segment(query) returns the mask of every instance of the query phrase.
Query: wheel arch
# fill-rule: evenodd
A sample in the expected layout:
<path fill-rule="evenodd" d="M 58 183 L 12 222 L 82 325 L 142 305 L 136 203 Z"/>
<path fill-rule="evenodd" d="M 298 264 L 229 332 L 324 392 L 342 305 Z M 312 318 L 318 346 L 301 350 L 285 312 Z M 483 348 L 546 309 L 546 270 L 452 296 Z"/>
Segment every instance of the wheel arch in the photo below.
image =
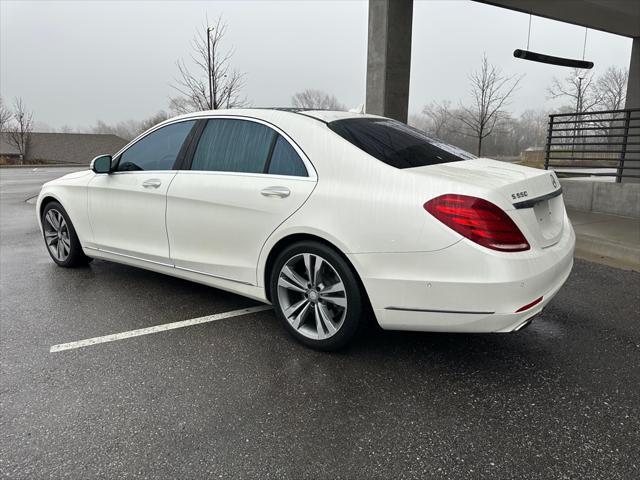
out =
<path fill-rule="evenodd" d="M 86 220 L 82 208 L 73 208 L 73 199 L 69 199 L 69 202 L 63 202 L 60 197 L 59 192 L 49 189 L 39 196 L 36 207 L 37 219 L 41 232 L 43 231 L 43 227 L 42 216 L 46 207 L 53 202 L 60 204 L 65 211 L 75 231 L 81 246 L 84 250 L 85 241 L 90 241 L 89 239 L 93 237 L 88 224 L 88 217 Z"/>
<path fill-rule="evenodd" d="M 59 203 L 62 205 L 58 198 L 57 198 L 50 194 L 47 194 L 41 199 L 40 204 L 38 210 L 39 218 L 41 218 L 45 208 L 49 203 L 54 202 L 54 201 Z"/>
<path fill-rule="evenodd" d="M 62 206 L 62 202 L 54 195 L 48 192 L 38 199 L 37 208 L 37 220 L 41 230 L 41 232 L 43 227 L 42 220 L 42 216 L 47 205 L 53 202 L 58 202 Z"/>
<path fill-rule="evenodd" d="M 267 255 L 262 273 L 262 280 L 266 297 L 271 303 L 270 280 L 271 272 L 276 259 L 281 252 L 290 245 L 303 241 L 314 241 L 322 244 L 334 250 L 337 254 L 341 256 L 354 273 L 362 291 L 368 305 L 370 305 L 369 297 L 358 270 L 353 263 L 343 251 L 343 250 L 332 242 L 322 237 L 312 233 L 302 232 L 289 234 L 277 240 L 275 244 L 272 246 Z"/>

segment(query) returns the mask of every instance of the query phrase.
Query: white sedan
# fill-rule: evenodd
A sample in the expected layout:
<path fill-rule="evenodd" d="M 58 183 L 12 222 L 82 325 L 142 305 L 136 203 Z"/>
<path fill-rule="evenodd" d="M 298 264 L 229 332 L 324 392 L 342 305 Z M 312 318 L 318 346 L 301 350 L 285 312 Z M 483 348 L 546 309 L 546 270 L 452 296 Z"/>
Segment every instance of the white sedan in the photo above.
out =
<path fill-rule="evenodd" d="M 371 314 L 383 329 L 454 332 L 512 332 L 523 328 L 555 296 L 572 269 L 575 236 L 564 207 L 560 183 L 552 172 L 475 157 L 397 121 L 377 116 L 341 112 L 267 109 L 206 111 L 174 118 L 151 128 L 114 155 L 98 156 L 87 171 L 70 174 L 43 185 L 36 207 L 46 246 L 55 264 L 70 268 L 97 258 L 131 265 L 198 282 L 273 304 L 285 327 L 300 341 L 315 348 L 334 349 L 347 345 Z"/>

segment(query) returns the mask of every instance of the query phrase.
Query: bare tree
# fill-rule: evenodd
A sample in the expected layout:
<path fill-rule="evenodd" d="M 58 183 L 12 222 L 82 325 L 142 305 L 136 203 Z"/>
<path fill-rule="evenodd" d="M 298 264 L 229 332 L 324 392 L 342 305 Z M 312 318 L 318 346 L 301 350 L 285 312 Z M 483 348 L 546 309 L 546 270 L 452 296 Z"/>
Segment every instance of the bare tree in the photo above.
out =
<path fill-rule="evenodd" d="M 599 102 L 599 108 L 606 110 L 618 110 L 624 108 L 626 97 L 626 92 L 629 73 L 628 69 L 619 68 L 611 65 L 595 82 L 595 88 Z"/>
<path fill-rule="evenodd" d="M 428 117 L 430 121 L 430 125 L 429 130 L 438 138 L 443 139 L 450 130 L 452 121 L 451 102 L 446 100 L 440 103 L 438 102 L 433 102 L 425 106 L 422 113 Z"/>
<path fill-rule="evenodd" d="M 484 140 L 482 144 L 482 156 L 518 158 L 523 152 L 528 149 L 541 151 L 546 139 L 549 112 L 545 110 L 526 110 L 518 117 L 510 115 L 507 111 L 503 110 L 494 128 L 492 135 Z M 468 151 L 475 151 L 477 147 L 477 139 L 470 135 L 469 128 L 461 119 L 465 117 L 466 112 L 461 108 L 450 108 L 445 127 L 440 130 L 439 139 Z M 447 117 L 442 115 L 437 116 L 435 121 L 426 113 L 409 115 L 409 124 L 426 132 L 435 135 L 436 128 L 435 123 L 440 119 Z M 424 111 L 438 112 L 438 108 L 433 106 L 438 104 L 430 103 Z M 445 101 L 441 103 L 447 108 L 452 102 Z"/>
<path fill-rule="evenodd" d="M 220 16 L 211 29 L 206 25 L 193 37 L 192 44 L 191 65 L 187 65 L 183 58 L 176 62 L 179 73 L 179 77 L 173 87 L 181 95 L 170 99 L 170 109 L 177 113 L 187 113 L 195 111 L 240 107 L 246 104 L 246 99 L 241 96 L 241 91 L 244 86 L 244 78 L 245 74 L 231 68 L 231 60 L 234 53 L 233 49 L 223 50 L 222 42 L 225 35 L 227 26 Z M 210 88 L 209 81 L 210 77 L 212 83 Z"/>
<path fill-rule="evenodd" d="M 505 117 L 506 113 L 503 109 L 508 103 L 510 97 L 523 77 L 507 76 L 502 74 L 500 69 L 489 63 L 487 57 L 483 54 L 481 69 L 471 74 L 469 78 L 471 85 L 471 92 L 474 104 L 470 107 L 462 105 L 458 117 L 473 138 L 477 139 L 477 156 L 482 155 L 482 143 L 485 138 L 492 134 L 499 121 Z"/>
<path fill-rule="evenodd" d="M 132 140 L 137 134 L 137 122 L 133 121 L 134 120 L 123 121 L 113 124 L 108 124 L 102 120 L 98 120 L 95 125 L 90 127 L 87 129 L 88 133 L 114 135 L 126 140 Z"/>
<path fill-rule="evenodd" d="M 169 115 L 164 111 L 160 111 L 155 114 L 147 118 L 140 121 L 134 120 L 121 121 L 115 124 L 110 125 L 101 120 L 100 120 L 92 127 L 88 129 L 90 133 L 105 134 L 112 134 L 126 140 L 130 140 L 157 124 L 167 119 Z"/>
<path fill-rule="evenodd" d="M 7 131 L 8 126 L 11 119 L 12 119 L 13 115 L 9 108 L 5 104 L 0 96 L 0 132 L 4 132 Z"/>
<path fill-rule="evenodd" d="M 587 112 L 591 110 L 600 103 L 600 96 L 595 86 L 594 78 L 593 74 L 583 70 L 577 69 L 573 69 L 572 73 L 568 75 L 562 80 L 554 77 L 551 86 L 547 88 L 550 99 L 563 98 L 569 100 L 576 112 Z"/>
<path fill-rule="evenodd" d="M 417 129 L 428 133 L 432 131 L 430 119 L 421 113 L 409 113 L 408 117 L 407 124 Z"/>
<path fill-rule="evenodd" d="M 330 110 L 346 110 L 346 107 L 334 96 L 320 90 L 310 89 L 306 89 L 305 91 L 299 92 L 292 96 L 292 103 L 294 107 L 301 108 L 323 109 Z"/>
<path fill-rule="evenodd" d="M 515 139 L 519 145 L 519 149 L 525 149 L 529 147 L 543 147 L 546 141 L 546 137 L 549 119 L 549 113 L 544 110 L 533 110 L 529 109 L 522 113 L 516 123 L 515 134 L 517 138 Z"/>
<path fill-rule="evenodd" d="M 144 132 L 154 126 L 168 119 L 169 117 L 165 111 L 161 110 L 155 114 L 143 120 L 137 125 L 134 132 L 134 137 Z"/>
<path fill-rule="evenodd" d="M 11 142 L 17 149 L 22 158 L 24 160 L 28 152 L 32 129 L 33 129 L 33 116 L 31 112 L 27 112 L 21 97 L 14 100 L 13 124 L 9 129 L 9 138 Z"/>
<path fill-rule="evenodd" d="M 610 66 L 602 75 L 598 77 L 595 83 L 595 89 L 599 100 L 598 109 L 607 111 L 624 109 L 625 104 L 629 70 L 613 66 Z M 602 128 L 601 133 L 604 135 L 623 134 L 623 130 L 615 128 L 623 126 L 618 120 L 625 115 L 621 112 L 616 114 L 608 114 L 596 115 L 594 118 L 594 124 Z M 610 137 L 602 137 L 609 143 L 614 143 L 622 141 L 622 137 Z"/>

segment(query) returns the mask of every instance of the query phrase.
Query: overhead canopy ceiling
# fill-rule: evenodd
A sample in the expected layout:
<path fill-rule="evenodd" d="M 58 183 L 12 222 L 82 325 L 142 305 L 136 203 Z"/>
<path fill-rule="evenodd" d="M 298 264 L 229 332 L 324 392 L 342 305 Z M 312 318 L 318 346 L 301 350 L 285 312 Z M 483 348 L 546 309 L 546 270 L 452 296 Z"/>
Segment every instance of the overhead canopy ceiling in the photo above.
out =
<path fill-rule="evenodd" d="M 628 37 L 640 37 L 640 1 L 636 0 L 558 0 L 554 1 L 548 0 L 473 0 L 475 1 L 551 19 L 582 26 Z"/>

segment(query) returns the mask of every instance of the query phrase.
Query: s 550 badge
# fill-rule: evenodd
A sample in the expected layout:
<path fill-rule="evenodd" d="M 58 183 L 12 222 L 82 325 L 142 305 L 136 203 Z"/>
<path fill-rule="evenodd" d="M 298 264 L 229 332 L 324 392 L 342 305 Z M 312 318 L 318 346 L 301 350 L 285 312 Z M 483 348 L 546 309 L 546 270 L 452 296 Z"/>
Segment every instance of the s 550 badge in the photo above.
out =
<path fill-rule="evenodd" d="M 528 192 L 526 191 L 520 191 L 522 192 L 518 192 L 511 194 L 512 198 L 512 199 L 516 200 L 517 199 L 528 197 Z"/>

